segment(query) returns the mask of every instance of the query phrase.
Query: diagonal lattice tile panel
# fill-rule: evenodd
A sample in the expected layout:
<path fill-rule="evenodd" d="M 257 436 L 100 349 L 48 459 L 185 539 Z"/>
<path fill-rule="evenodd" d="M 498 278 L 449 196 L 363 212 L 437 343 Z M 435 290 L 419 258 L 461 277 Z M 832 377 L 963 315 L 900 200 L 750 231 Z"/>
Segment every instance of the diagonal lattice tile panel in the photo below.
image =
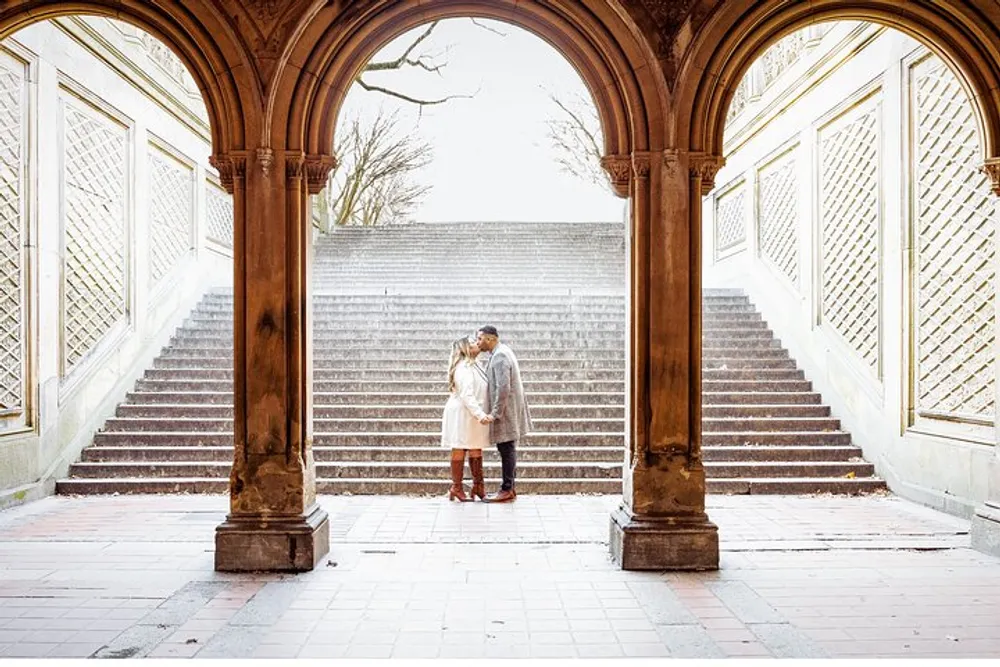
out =
<path fill-rule="evenodd" d="M 148 149 L 148 161 L 150 190 L 149 271 L 150 285 L 154 285 L 170 271 L 180 259 L 192 250 L 193 207 L 192 202 L 193 171 L 150 145 Z"/>
<path fill-rule="evenodd" d="M 24 269 L 22 258 L 23 235 L 22 207 L 23 177 L 24 83 L 23 71 L 17 71 L 0 58 L 0 412 L 20 411 L 24 404 L 24 328 L 23 311 Z"/>
<path fill-rule="evenodd" d="M 64 107 L 64 179 L 65 183 L 64 260 L 64 374 L 68 373 L 126 314 L 126 276 L 127 272 L 125 199 L 127 154 L 126 131 L 109 121 L 97 120 L 67 101 Z"/>
<path fill-rule="evenodd" d="M 724 192 L 715 200 L 715 247 L 717 253 L 734 248 L 746 242 L 746 227 L 745 186 L 741 184 Z"/>
<path fill-rule="evenodd" d="M 758 176 L 758 246 L 761 257 L 794 285 L 799 285 L 799 242 L 798 197 L 795 152 L 790 152 L 761 169 Z"/>
<path fill-rule="evenodd" d="M 954 75 L 938 57 L 929 57 L 914 67 L 915 115 L 914 147 L 916 212 L 915 267 L 916 378 L 916 405 L 917 411 L 993 420 L 994 415 L 995 257 L 994 204 L 987 177 L 977 171 L 980 146 L 973 106 Z"/>
<path fill-rule="evenodd" d="M 232 196 L 213 183 L 209 182 L 206 184 L 207 224 L 207 234 L 208 238 L 228 248 L 232 248 L 233 240 L 233 207 Z"/>
<path fill-rule="evenodd" d="M 850 120 L 821 131 L 819 139 L 821 162 L 822 316 L 872 370 L 879 372 L 880 350 L 880 224 L 879 105 L 870 102 Z"/>
<path fill-rule="evenodd" d="M 806 51 L 806 30 L 802 29 L 786 36 L 767 49 L 760 57 L 762 68 L 763 83 L 766 88 L 775 82 L 783 73 L 797 62 Z"/>

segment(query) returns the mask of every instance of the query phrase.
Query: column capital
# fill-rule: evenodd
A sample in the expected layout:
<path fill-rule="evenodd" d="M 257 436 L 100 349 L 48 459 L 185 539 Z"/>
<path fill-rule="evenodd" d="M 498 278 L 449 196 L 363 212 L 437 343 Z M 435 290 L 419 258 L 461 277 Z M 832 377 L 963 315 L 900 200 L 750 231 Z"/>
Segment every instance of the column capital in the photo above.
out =
<path fill-rule="evenodd" d="M 318 194 L 326 186 L 330 172 L 338 166 L 338 159 L 333 155 L 327 155 L 316 154 L 305 156 L 304 161 L 305 172 L 308 182 L 308 186 L 309 194 L 314 195 Z"/>
<path fill-rule="evenodd" d="M 980 169 L 981 172 L 986 174 L 989 178 L 992 191 L 995 195 L 1000 196 L 1000 157 L 986 158 Z"/>
<path fill-rule="evenodd" d="M 651 153 L 648 151 L 634 151 L 632 155 L 632 166 L 635 177 L 643 179 L 649 177 L 651 162 Z"/>
<path fill-rule="evenodd" d="M 220 184 L 229 194 L 233 194 L 234 190 L 234 183 L 236 179 L 242 180 L 245 179 L 247 154 L 245 151 L 230 151 L 229 153 L 213 155 L 209 157 L 210 164 L 219 172 Z"/>
<path fill-rule="evenodd" d="M 725 163 L 725 157 L 714 155 L 702 152 L 690 152 L 688 162 L 691 179 L 700 178 L 701 184 L 701 196 L 707 195 L 714 188 L 715 182 L 715 176 Z"/>
<path fill-rule="evenodd" d="M 284 156 L 286 173 L 286 178 L 290 179 L 301 179 L 305 174 L 305 155 L 300 151 L 287 151 Z"/>
<path fill-rule="evenodd" d="M 630 185 L 632 169 L 632 158 L 628 155 L 609 155 L 601 158 L 600 163 L 603 169 L 607 172 L 613 192 L 619 197 L 626 198 L 630 195 Z"/>

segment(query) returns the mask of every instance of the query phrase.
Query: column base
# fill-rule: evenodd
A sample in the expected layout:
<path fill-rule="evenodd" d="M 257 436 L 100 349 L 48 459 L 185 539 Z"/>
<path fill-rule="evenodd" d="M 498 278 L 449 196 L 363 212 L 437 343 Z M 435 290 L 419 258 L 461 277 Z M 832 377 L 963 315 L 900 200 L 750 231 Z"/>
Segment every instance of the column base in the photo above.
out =
<path fill-rule="evenodd" d="M 327 512 L 315 504 L 303 515 L 288 517 L 230 517 L 216 529 L 215 570 L 229 572 L 264 571 L 298 572 L 312 570 L 329 551 L 329 525 Z"/>
<path fill-rule="evenodd" d="M 972 519 L 970 533 L 972 548 L 981 552 L 1000 557 L 1000 504 L 988 501 L 977 508 Z"/>
<path fill-rule="evenodd" d="M 704 514 L 700 517 L 676 517 L 652 518 L 636 515 L 622 505 L 612 513 L 610 527 L 610 550 L 612 558 L 625 570 L 717 570 L 719 566 L 719 552 L 718 529 Z"/>

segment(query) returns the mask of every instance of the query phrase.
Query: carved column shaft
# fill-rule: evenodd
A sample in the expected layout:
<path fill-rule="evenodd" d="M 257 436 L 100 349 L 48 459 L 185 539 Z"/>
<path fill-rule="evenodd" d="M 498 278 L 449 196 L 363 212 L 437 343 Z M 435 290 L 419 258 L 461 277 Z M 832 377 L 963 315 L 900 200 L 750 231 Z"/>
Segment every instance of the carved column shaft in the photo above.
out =
<path fill-rule="evenodd" d="M 312 453 L 312 382 L 308 311 L 311 240 L 309 215 L 310 161 L 300 153 L 285 154 L 263 147 L 242 154 L 230 176 L 225 170 L 235 160 L 231 155 L 215 159 L 224 183 L 234 195 L 234 397 L 235 401 L 234 462 L 230 483 L 230 514 L 216 533 L 216 570 L 310 570 L 329 549 L 327 514 L 316 505 L 315 468 Z"/>
<path fill-rule="evenodd" d="M 632 194 L 629 254 L 629 387 L 627 436 L 629 451 L 623 482 L 623 503 L 611 516 L 610 549 L 613 557 L 625 569 L 713 569 L 718 567 L 718 531 L 704 513 L 705 481 L 697 452 L 700 429 L 700 294 L 700 256 L 691 250 L 700 230 L 693 229 L 691 183 L 687 170 L 676 152 L 634 152 L 627 187 L 619 189 Z M 611 158 L 605 161 L 614 181 Z"/>

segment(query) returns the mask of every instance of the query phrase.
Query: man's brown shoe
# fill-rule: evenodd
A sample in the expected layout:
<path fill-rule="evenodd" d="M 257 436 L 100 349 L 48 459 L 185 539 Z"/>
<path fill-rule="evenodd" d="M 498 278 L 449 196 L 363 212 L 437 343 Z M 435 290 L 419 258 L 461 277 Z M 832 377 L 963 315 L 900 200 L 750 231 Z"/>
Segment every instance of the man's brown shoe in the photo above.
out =
<path fill-rule="evenodd" d="M 496 493 L 488 496 L 482 501 L 492 503 L 500 503 L 511 502 L 515 500 L 516 494 L 511 490 L 501 490 Z"/>

